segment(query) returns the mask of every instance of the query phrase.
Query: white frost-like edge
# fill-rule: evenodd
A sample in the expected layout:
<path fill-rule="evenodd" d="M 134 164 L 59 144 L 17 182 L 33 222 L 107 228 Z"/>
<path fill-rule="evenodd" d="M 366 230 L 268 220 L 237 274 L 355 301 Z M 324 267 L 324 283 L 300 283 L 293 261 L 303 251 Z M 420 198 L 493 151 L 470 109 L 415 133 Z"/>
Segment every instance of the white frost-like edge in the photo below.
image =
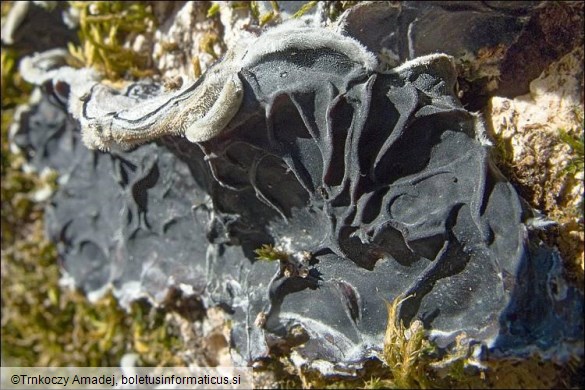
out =
<path fill-rule="evenodd" d="M 326 28 L 316 28 L 297 23 L 290 22 L 280 25 L 262 34 L 250 47 L 242 59 L 241 67 L 249 66 L 258 62 L 264 55 L 275 52 L 280 52 L 292 49 L 305 50 L 325 48 L 329 48 L 342 53 L 352 60 L 362 63 L 364 67 L 367 71 L 372 72 L 376 70 L 378 66 L 378 61 L 375 55 L 366 49 L 366 47 L 354 39 L 337 33 Z"/>

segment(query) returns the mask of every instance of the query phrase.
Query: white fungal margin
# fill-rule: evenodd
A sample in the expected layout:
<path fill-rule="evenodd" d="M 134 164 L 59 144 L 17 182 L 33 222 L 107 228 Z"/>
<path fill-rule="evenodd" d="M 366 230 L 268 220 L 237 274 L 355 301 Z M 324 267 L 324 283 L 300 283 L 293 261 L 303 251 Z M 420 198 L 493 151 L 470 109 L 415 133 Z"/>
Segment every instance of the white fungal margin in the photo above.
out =
<path fill-rule="evenodd" d="M 367 48 L 353 38 L 341 35 L 325 28 L 302 27 L 298 24 L 289 27 L 286 23 L 267 32 L 257 39 L 250 47 L 248 51 L 244 56 L 241 66 L 249 66 L 258 62 L 267 54 L 275 52 L 280 52 L 292 49 L 305 50 L 328 48 L 341 53 L 345 55 L 349 58 L 362 64 L 365 69 L 369 72 L 375 71 L 378 66 L 378 61 L 375 55 L 366 49 Z"/>
<path fill-rule="evenodd" d="M 206 141 L 216 136 L 224 129 L 239 110 L 244 94 L 243 86 L 237 74 L 233 74 L 228 80 L 222 89 L 217 99 L 207 113 L 201 118 L 192 123 L 185 131 L 185 135 L 188 140 L 192 142 L 201 142 Z"/>

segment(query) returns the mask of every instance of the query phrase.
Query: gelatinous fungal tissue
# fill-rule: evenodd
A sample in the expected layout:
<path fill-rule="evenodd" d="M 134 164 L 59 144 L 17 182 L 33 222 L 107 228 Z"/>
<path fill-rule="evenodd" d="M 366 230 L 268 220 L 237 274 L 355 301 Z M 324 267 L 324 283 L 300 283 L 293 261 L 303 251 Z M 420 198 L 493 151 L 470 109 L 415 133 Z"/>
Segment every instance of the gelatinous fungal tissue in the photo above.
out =
<path fill-rule="evenodd" d="M 232 358 L 240 365 L 268 357 L 274 349 L 287 345 L 306 366 L 327 373 L 349 373 L 371 358 L 381 356 L 387 320 L 386 303 L 403 296 L 397 315 L 406 325 L 418 319 L 440 347 L 447 347 L 463 332 L 478 351 L 528 353 L 536 344 L 543 354 L 559 354 L 582 343 L 582 298 L 573 288 L 557 286 L 561 277 L 559 253 L 530 239 L 533 214 L 490 160 L 490 145 L 480 116 L 467 111 L 455 96 L 456 72 L 452 57 L 442 54 L 424 55 L 390 70 L 381 70 L 374 55 L 353 38 L 325 28 L 292 23 L 269 30 L 254 41 L 237 46 L 196 81 L 172 92 L 164 92 L 161 85 L 145 80 L 118 90 L 104 84 L 90 71 L 60 67 L 37 72 L 55 52 L 27 59 L 23 64 L 25 78 L 47 84 L 72 115 L 51 116 L 46 96 L 22 120 L 16 140 L 22 148 L 50 157 L 41 162 L 67 173 L 47 212 L 48 232 L 59 244 L 66 271 L 91 295 L 112 287 L 123 303 L 145 296 L 160 303 L 170 287 L 180 287 L 203 300 L 207 307 L 220 306 L 232 317 Z M 279 252 L 275 262 L 257 260 L 257 249 L 269 244 Z M 41 140 L 31 135 L 43 126 L 54 129 Z"/>

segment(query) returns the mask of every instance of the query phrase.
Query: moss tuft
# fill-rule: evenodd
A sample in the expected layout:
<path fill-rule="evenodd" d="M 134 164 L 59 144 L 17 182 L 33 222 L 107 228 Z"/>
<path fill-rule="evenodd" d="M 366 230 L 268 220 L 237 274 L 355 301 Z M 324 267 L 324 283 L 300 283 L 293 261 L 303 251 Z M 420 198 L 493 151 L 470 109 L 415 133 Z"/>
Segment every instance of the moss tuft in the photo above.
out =
<path fill-rule="evenodd" d="M 430 387 L 429 379 L 425 371 L 426 354 L 434 348 L 425 337 L 423 324 L 419 321 L 413 321 L 408 330 L 399 319 L 397 314 L 398 308 L 408 297 L 404 298 L 400 295 L 391 303 L 387 302 L 388 318 L 388 322 L 384 340 L 384 349 L 383 354 L 385 362 L 388 366 L 392 375 L 394 385 L 400 388 L 426 388 Z"/>
<path fill-rule="evenodd" d="M 293 18 L 299 18 L 306 14 L 308 12 L 317 5 L 318 2 L 316 1 L 309 1 L 303 5 L 293 16 Z"/>
<path fill-rule="evenodd" d="M 572 155 L 565 168 L 564 172 L 568 174 L 574 175 L 584 170 L 585 153 L 584 148 L 584 135 L 583 128 L 581 128 L 580 132 L 580 137 L 573 136 L 569 134 L 566 130 L 562 129 L 559 130 L 559 137 L 562 142 L 568 145 L 571 149 Z"/>
<path fill-rule="evenodd" d="M 285 262 L 288 261 L 288 254 L 284 251 L 274 247 L 269 244 L 264 244 L 262 247 L 255 250 L 256 256 L 257 259 L 267 261 L 274 261 L 281 260 Z"/>
<path fill-rule="evenodd" d="M 107 79 L 117 80 L 127 75 L 134 77 L 145 77 L 154 73 L 148 52 L 144 53 L 137 52 L 126 44 L 141 34 L 149 34 L 153 32 L 155 24 L 155 18 L 152 12 L 151 6 L 143 2 L 105 1 L 71 1 L 70 6 L 79 12 L 80 22 L 79 30 L 80 46 L 69 44 L 69 50 L 76 63 L 72 65 L 93 67 L 104 74 Z"/>

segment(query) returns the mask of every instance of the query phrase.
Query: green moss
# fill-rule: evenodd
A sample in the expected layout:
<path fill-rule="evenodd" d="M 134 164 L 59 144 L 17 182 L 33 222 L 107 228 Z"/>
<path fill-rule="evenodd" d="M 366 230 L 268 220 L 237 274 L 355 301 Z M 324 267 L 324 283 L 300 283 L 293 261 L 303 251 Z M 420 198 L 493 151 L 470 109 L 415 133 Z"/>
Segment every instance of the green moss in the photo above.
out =
<path fill-rule="evenodd" d="M 306 14 L 308 12 L 317 5 L 318 2 L 316 1 L 309 1 L 303 5 L 293 16 L 293 18 L 299 18 Z"/>
<path fill-rule="evenodd" d="M 143 366 L 166 366 L 170 367 L 185 366 L 185 363 L 181 357 L 184 347 L 178 326 L 167 320 L 166 316 L 169 311 L 162 308 L 155 309 L 144 300 L 142 301 L 136 301 L 132 303 L 130 316 L 131 320 L 131 329 L 130 334 L 132 342 L 132 350 L 139 354 Z"/>
<path fill-rule="evenodd" d="M 206 32 L 200 39 L 199 42 L 200 51 L 211 55 L 216 61 L 219 57 L 220 54 L 216 53 L 215 46 L 219 44 L 221 52 L 225 52 L 227 49 L 223 41 L 215 31 Z"/>
<path fill-rule="evenodd" d="M 256 20 L 258 20 L 260 16 L 258 2 L 256 1 L 250 1 L 249 4 L 249 9 L 252 17 Z"/>
<path fill-rule="evenodd" d="M 430 386 L 429 379 L 426 372 L 427 354 L 432 350 L 432 346 L 429 341 L 425 339 L 424 329 L 420 321 L 414 321 L 407 330 L 402 322 L 398 320 L 397 313 L 399 305 L 409 297 L 404 298 L 399 296 L 391 303 L 387 303 L 388 315 L 388 321 L 384 341 L 384 358 L 392 376 L 392 381 L 394 385 L 400 388 L 427 388 Z"/>
<path fill-rule="evenodd" d="M 144 2 L 105 1 L 70 1 L 70 6 L 78 10 L 80 14 L 80 25 L 78 34 L 80 39 L 80 46 L 69 45 L 70 54 L 77 61 L 73 65 L 93 67 L 104 74 L 108 79 L 116 80 L 125 76 L 138 77 L 144 77 L 154 73 L 150 59 L 149 53 L 139 53 L 123 45 L 131 38 L 139 34 L 151 34 L 155 26 L 155 20 L 151 7 Z"/>
<path fill-rule="evenodd" d="M 583 121 L 583 109 L 576 111 L 576 115 L 581 126 L 573 132 L 574 135 L 563 129 L 559 129 L 559 140 L 571 148 L 571 155 L 563 171 L 563 173 L 570 176 L 570 181 L 583 179 L 576 179 L 576 174 L 584 171 L 585 165 L 585 149 L 584 145 L 585 137 Z M 584 200 L 582 196 L 579 202 L 571 208 L 568 208 L 564 211 L 568 217 L 579 221 L 580 229 L 581 233 L 584 229 L 584 225 L 582 216 L 583 212 Z"/>
<path fill-rule="evenodd" d="M 269 244 L 264 244 L 262 247 L 255 250 L 256 256 L 257 259 L 267 261 L 278 261 L 276 260 L 288 261 L 288 254 L 281 250 L 276 248 Z"/>
<path fill-rule="evenodd" d="M 207 18 L 211 18 L 219 14 L 220 8 L 220 7 L 219 3 L 213 3 L 209 8 L 207 12 Z"/>
<path fill-rule="evenodd" d="M 584 168 L 585 155 L 584 150 L 584 137 L 583 128 L 581 128 L 580 137 L 573 136 L 569 134 L 566 130 L 560 129 L 559 133 L 559 137 L 562 142 L 566 144 L 571 148 L 572 154 L 564 170 L 566 173 L 574 175 L 579 172 L 583 172 Z"/>

